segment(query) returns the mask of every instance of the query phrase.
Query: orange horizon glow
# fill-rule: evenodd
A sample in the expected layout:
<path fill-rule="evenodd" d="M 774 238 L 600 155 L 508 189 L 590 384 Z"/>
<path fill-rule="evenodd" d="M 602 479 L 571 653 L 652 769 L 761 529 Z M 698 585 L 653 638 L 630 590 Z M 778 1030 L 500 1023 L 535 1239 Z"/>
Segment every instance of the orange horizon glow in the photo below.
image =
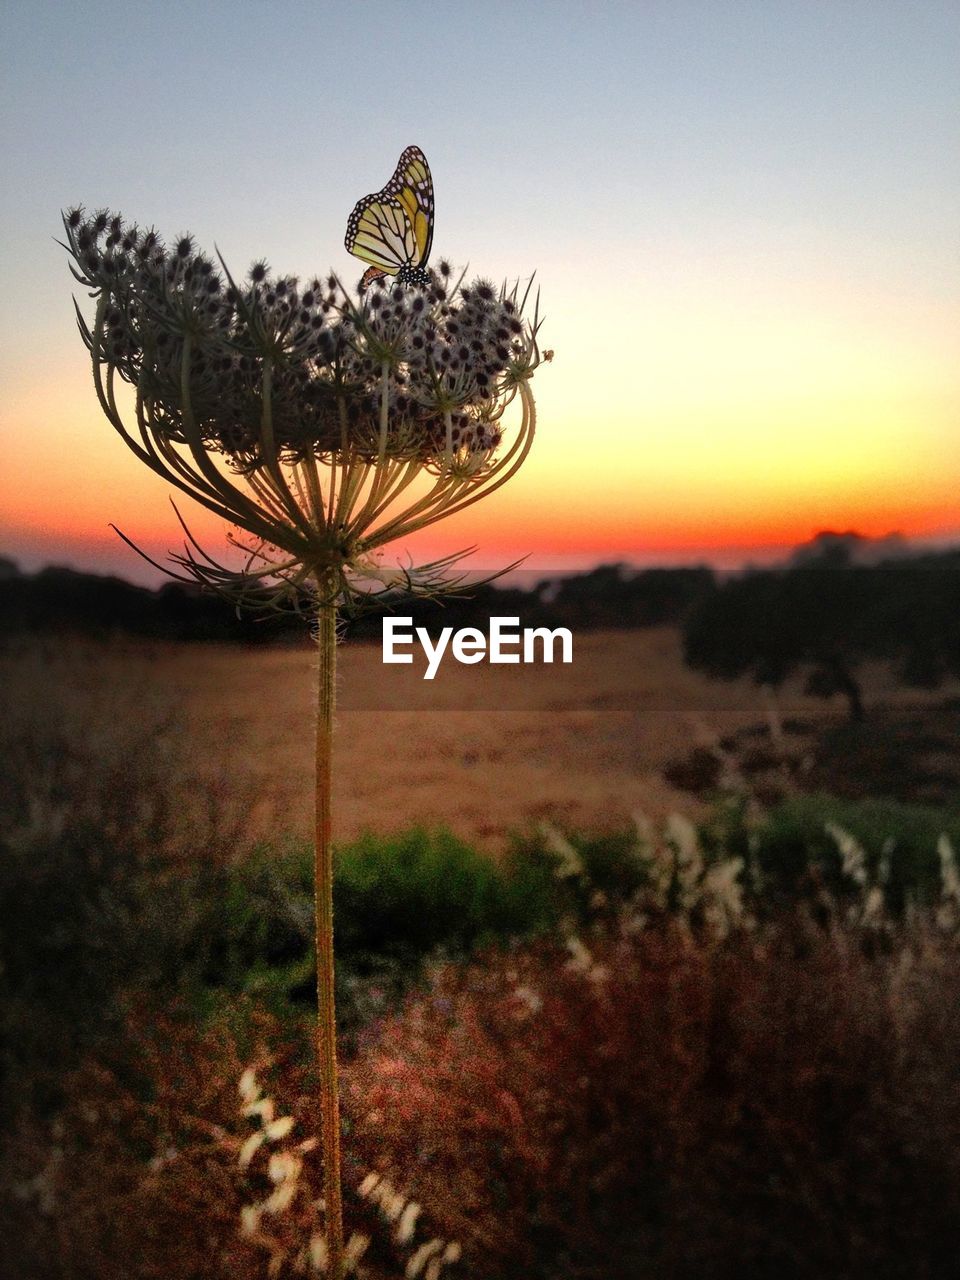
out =
<path fill-rule="evenodd" d="M 665 499 L 649 503 L 643 512 L 632 510 L 627 502 L 613 500 L 604 512 L 593 505 L 593 492 L 577 493 L 558 502 L 552 491 L 526 492 L 519 476 L 513 492 L 506 488 L 469 512 L 452 518 L 384 552 L 388 561 L 408 556 L 416 562 L 473 546 L 475 564 L 486 567 L 525 557 L 530 566 L 568 563 L 579 568 L 610 561 L 683 563 L 700 560 L 724 564 L 774 558 L 828 530 L 878 538 L 893 534 L 920 541 L 960 541 L 956 505 L 945 501 L 932 506 L 911 495 L 854 494 L 842 503 L 833 495 L 812 495 L 785 508 L 775 497 L 746 493 L 735 484 L 715 496 L 713 509 L 688 510 Z M 126 476 L 128 485 L 106 485 L 78 496 L 72 508 L 67 495 L 53 507 L 32 505 L 30 493 L 21 491 L 18 502 L 6 505 L 0 524 L 0 554 L 23 554 L 39 563 L 69 563 L 135 577 L 157 577 L 110 526 L 114 524 L 161 566 L 170 552 L 183 549 L 184 536 L 168 498 L 173 497 L 188 526 L 203 547 L 216 557 L 227 550 L 228 525 L 191 501 L 166 492 L 164 483 L 141 469 L 131 455 L 136 470 Z"/>
<path fill-rule="evenodd" d="M 609 331 L 600 343 L 581 314 L 586 300 L 576 297 L 548 330 L 558 356 L 536 374 L 538 428 L 530 458 L 508 485 L 469 510 L 388 551 L 388 560 L 407 552 L 416 562 L 475 545 L 477 564 L 573 562 L 580 566 L 611 560 L 746 560 L 799 545 L 825 529 L 942 540 L 960 537 L 960 450 L 955 442 L 960 391 L 945 308 L 929 304 L 916 310 L 911 327 L 841 293 L 835 299 L 804 282 L 792 312 L 773 293 L 741 309 L 691 294 Z M 97 403 L 80 344 L 22 369 L 20 385 L 5 407 L 8 430 L 0 488 L 0 553 L 137 574 L 150 571 L 108 528 L 112 522 L 161 564 L 184 543 L 170 497 L 202 545 L 216 556 L 226 547 L 224 524 L 145 469 L 108 424 Z M 613 314 L 621 304 L 613 293 L 600 301 Z"/>
<path fill-rule="evenodd" d="M 568 405 L 555 405 L 549 366 L 537 374 L 545 384 L 538 433 L 530 459 L 509 485 L 461 515 L 442 522 L 386 554 L 427 560 L 463 547 L 476 547 L 475 562 L 490 565 L 525 557 L 530 564 L 568 561 L 582 567 L 603 561 L 745 561 L 786 551 L 827 529 L 878 537 L 893 533 L 917 539 L 960 539 L 960 465 L 929 442 L 947 434 L 948 404 L 925 405 L 926 416 L 941 421 L 904 466 L 907 406 L 888 408 L 886 424 L 871 420 L 868 432 L 848 428 L 846 436 L 823 426 L 804 431 L 802 420 L 790 436 L 774 439 L 751 423 L 749 404 L 736 416 L 728 407 L 713 416 L 727 421 L 727 430 L 696 433 L 696 423 L 674 409 L 672 430 L 651 431 L 621 423 L 595 427 L 596 449 L 584 450 Z M 113 523 L 161 565 L 170 550 L 182 549 L 183 535 L 169 501 L 173 497 L 194 536 L 215 556 L 226 548 L 226 525 L 144 468 L 103 419 L 89 385 L 83 386 L 82 356 L 56 381 L 11 405 L 19 424 L 6 460 L 0 516 L 0 552 L 48 563 L 78 563 L 91 570 L 100 564 L 135 577 L 151 572 L 109 527 Z M 608 465 L 604 452 L 621 441 L 619 465 Z M 38 466 L 40 441 L 55 445 Z"/>
<path fill-rule="evenodd" d="M 465 513 L 442 522 L 387 553 L 390 560 L 407 550 L 415 559 L 434 558 L 461 547 L 477 546 L 476 557 L 488 563 L 525 556 L 534 561 L 566 556 L 582 562 L 623 559 L 727 557 L 794 547 L 824 530 L 852 530 L 872 538 L 894 533 L 917 539 L 960 537 L 954 482 L 947 471 L 936 490 L 874 477 L 871 484 L 828 476 L 823 483 L 796 484 L 790 493 L 776 476 L 763 487 L 737 471 L 707 484 L 703 477 L 678 477 L 675 488 L 663 475 L 651 478 L 641 459 L 632 475 L 610 478 L 581 476 L 576 482 L 553 464 L 539 475 L 532 460 L 511 484 Z M 172 497 L 195 537 L 215 555 L 225 548 L 227 527 L 220 519 L 174 491 L 144 468 L 103 423 L 87 422 L 98 438 L 88 453 L 89 472 L 81 485 L 73 465 L 47 469 L 42 487 L 25 463 L 19 482 L 10 486 L 0 519 L 0 554 L 32 546 L 45 562 L 80 560 L 87 566 L 130 558 L 132 573 L 143 567 L 109 527 L 112 523 L 157 560 L 182 547 L 183 534 L 170 503 Z M 537 441 L 545 453 L 550 441 Z"/>

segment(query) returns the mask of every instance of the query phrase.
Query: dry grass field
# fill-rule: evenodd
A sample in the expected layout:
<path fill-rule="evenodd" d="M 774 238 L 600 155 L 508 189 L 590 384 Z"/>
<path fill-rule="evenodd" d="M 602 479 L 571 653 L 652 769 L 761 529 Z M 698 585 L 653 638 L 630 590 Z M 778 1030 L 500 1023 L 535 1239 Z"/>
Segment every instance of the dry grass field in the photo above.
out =
<path fill-rule="evenodd" d="M 335 766 L 335 835 L 348 840 L 364 830 L 387 831 L 416 824 L 443 824 L 496 853 L 512 832 L 546 820 L 582 830 L 622 824 L 639 808 L 655 819 L 675 810 L 695 813 L 698 801 L 664 781 L 664 764 L 743 726 L 763 724 L 766 710 L 760 691 L 746 681 L 714 682 L 685 669 L 675 629 L 578 635 L 573 666 L 466 667 L 448 659 L 433 684 L 422 682 L 419 667 L 383 667 L 379 645 L 348 641 L 340 647 L 340 687 Z M 82 761 L 136 749 L 135 742 L 160 737 L 175 802 L 188 815 L 192 802 L 228 810 L 243 837 L 307 835 L 311 820 L 313 657 L 309 645 L 248 650 L 210 645 L 165 645 L 117 640 L 108 644 L 48 638 L 19 642 L 0 655 L 0 677 L 8 722 L 47 723 L 67 732 Z M 842 707 L 804 696 L 795 682 L 783 690 L 781 714 L 808 720 L 842 719 Z M 896 691 L 879 670 L 865 679 L 867 702 L 922 703 L 945 696 Z"/>

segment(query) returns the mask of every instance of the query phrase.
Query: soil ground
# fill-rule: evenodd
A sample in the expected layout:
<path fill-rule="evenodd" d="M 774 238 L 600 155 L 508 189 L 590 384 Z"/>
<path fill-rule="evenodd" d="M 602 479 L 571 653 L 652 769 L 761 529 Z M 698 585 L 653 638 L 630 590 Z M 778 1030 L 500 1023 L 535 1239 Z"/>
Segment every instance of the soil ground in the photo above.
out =
<path fill-rule="evenodd" d="M 623 825 L 639 809 L 655 820 L 677 810 L 696 816 L 723 771 L 738 773 L 764 800 L 800 788 L 943 802 L 960 796 L 960 684 L 929 693 L 896 689 L 881 669 L 864 673 L 868 723 L 855 729 L 845 727 L 843 706 L 803 695 L 799 681 L 783 688 L 777 702 L 785 733 L 782 749 L 772 750 L 767 701 L 752 683 L 711 681 L 684 667 L 675 628 L 576 636 L 573 666 L 467 667 L 449 660 L 431 686 L 416 667 L 383 667 L 379 645 L 347 641 L 340 648 L 340 707 L 337 718 L 334 817 L 336 839 L 351 839 L 363 831 L 443 824 L 494 852 L 504 847 L 511 833 L 546 820 L 578 830 Z M 257 649 L 224 646 L 74 641 L 43 637 L 0 652 L 0 680 L 8 721 L 55 721 L 93 756 L 139 729 L 163 736 L 169 752 L 171 786 L 235 806 L 238 826 L 249 836 L 308 835 L 312 822 L 313 655 L 308 645 Z"/>

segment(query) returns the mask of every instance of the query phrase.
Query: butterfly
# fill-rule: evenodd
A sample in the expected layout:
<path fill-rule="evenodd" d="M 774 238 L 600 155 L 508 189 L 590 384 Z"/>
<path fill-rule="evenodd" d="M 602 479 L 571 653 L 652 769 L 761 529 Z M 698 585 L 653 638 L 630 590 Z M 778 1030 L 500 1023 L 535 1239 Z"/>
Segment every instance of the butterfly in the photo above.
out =
<path fill-rule="evenodd" d="M 418 146 L 409 146 L 402 153 L 393 175 L 383 189 L 358 201 L 348 220 L 345 241 L 347 250 L 371 265 L 361 278 L 360 289 L 364 289 L 374 280 L 387 275 L 395 276 L 398 283 L 425 286 L 431 282 L 425 269 L 432 243 L 434 203 L 432 178 L 426 158 Z"/>

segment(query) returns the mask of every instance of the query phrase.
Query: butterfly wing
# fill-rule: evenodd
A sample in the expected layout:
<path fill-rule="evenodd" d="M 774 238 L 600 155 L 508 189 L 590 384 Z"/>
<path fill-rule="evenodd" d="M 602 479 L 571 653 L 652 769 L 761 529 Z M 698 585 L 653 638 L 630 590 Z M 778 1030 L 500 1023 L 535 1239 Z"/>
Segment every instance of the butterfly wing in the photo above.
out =
<path fill-rule="evenodd" d="M 403 205 L 393 196 L 381 191 L 358 202 L 348 222 L 345 244 L 349 251 L 385 273 L 395 274 L 402 266 L 413 261 L 417 250 L 415 235 Z"/>
<path fill-rule="evenodd" d="M 363 293 L 374 280 L 385 278 L 387 273 L 381 268 L 374 266 L 369 266 L 359 281 L 359 291 Z"/>
<path fill-rule="evenodd" d="M 417 255 L 410 265 L 425 266 L 431 249 L 433 232 L 434 198 L 432 176 L 424 153 L 416 146 L 409 146 L 403 152 L 393 175 L 384 190 L 396 198 L 404 209 L 413 231 L 417 247 Z"/>
<path fill-rule="evenodd" d="M 432 179 L 426 159 L 419 147 L 412 146 L 403 151 L 393 176 L 380 192 L 366 196 L 358 202 L 348 220 L 345 242 L 347 250 L 372 265 L 361 282 L 364 287 L 373 279 L 386 274 L 395 275 L 404 268 L 424 267 L 432 242 L 432 220 L 434 205 Z"/>

